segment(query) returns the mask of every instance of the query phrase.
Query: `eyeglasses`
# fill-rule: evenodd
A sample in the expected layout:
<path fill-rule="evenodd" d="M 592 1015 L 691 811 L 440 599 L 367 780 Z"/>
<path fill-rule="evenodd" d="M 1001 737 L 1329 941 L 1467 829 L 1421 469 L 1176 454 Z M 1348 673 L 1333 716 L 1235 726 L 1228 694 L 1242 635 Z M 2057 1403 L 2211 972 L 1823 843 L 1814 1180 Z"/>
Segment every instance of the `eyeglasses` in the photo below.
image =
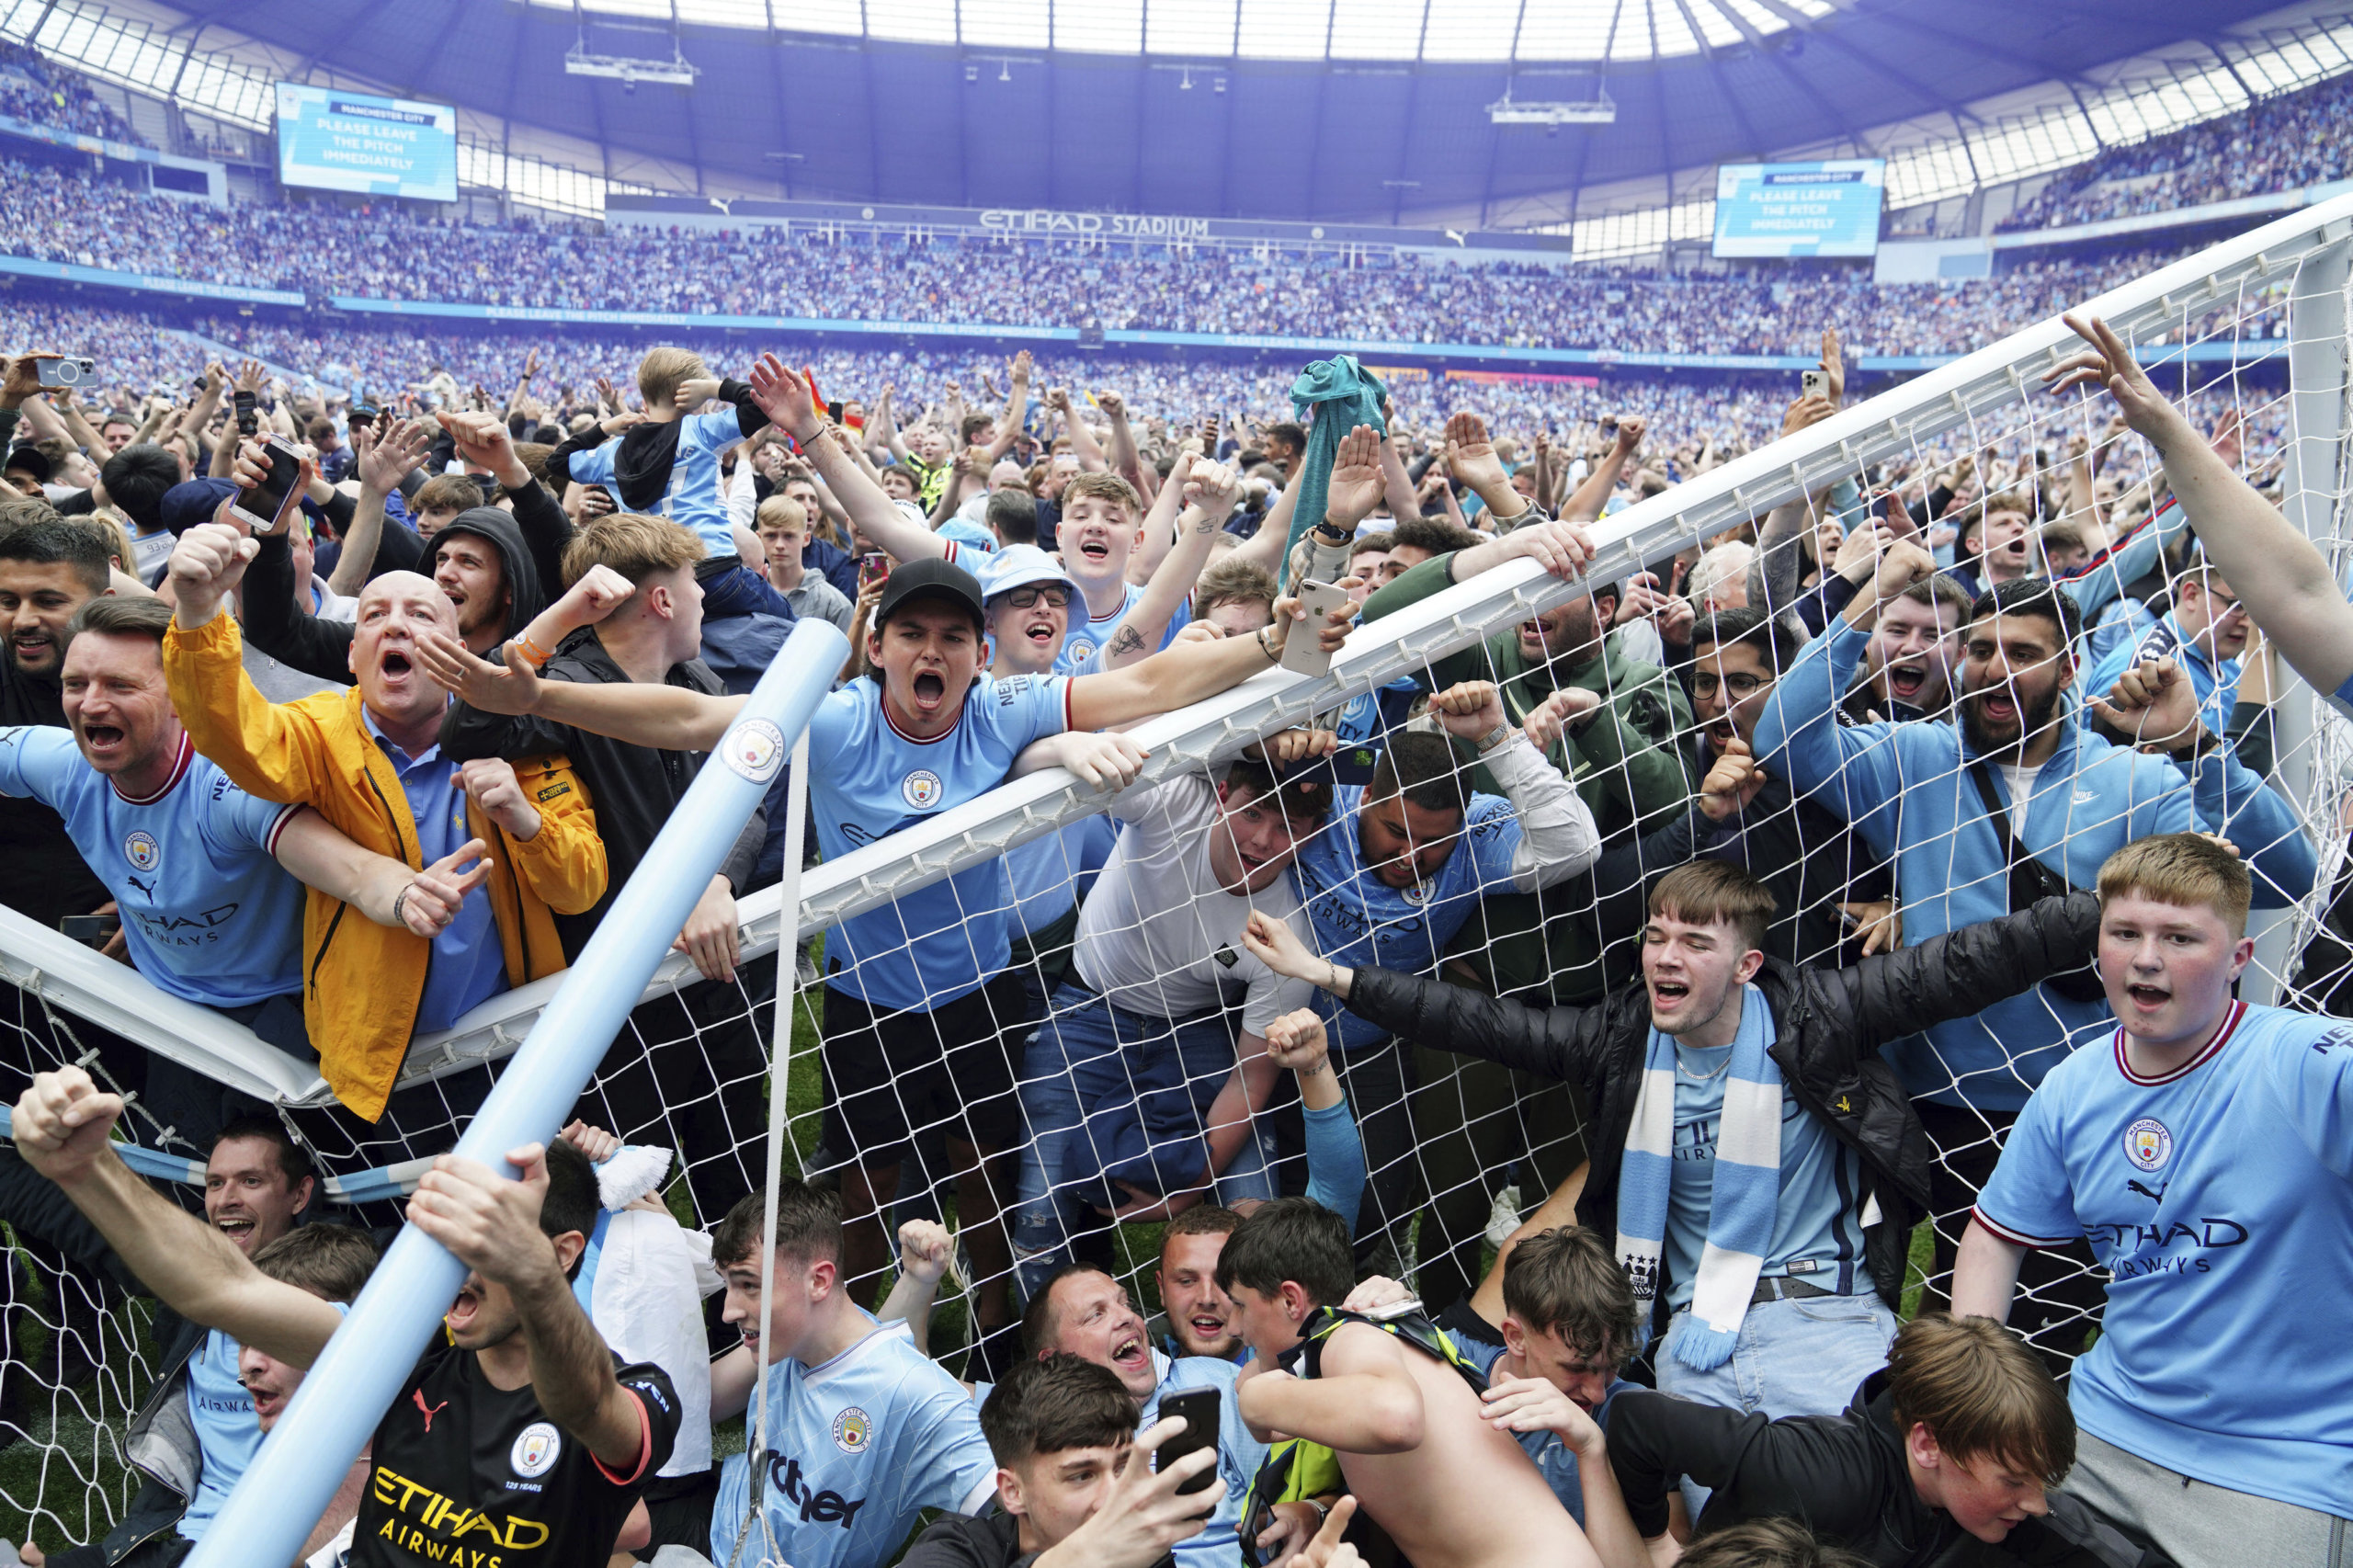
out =
<path fill-rule="evenodd" d="M 1071 594 L 1067 586 L 1052 585 L 1033 585 L 1012 589 L 1006 597 L 1012 607 L 1017 609 L 1028 609 L 1036 607 L 1042 597 L 1047 605 L 1055 608 L 1068 608 Z"/>
<path fill-rule="evenodd" d="M 1728 690 L 1735 700 L 1746 699 L 1772 683 L 1769 679 L 1743 672 L 1735 672 L 1720 678 L 1713 673 L 1695 672 L 1691 678 L 1693 696 L 1703 699 L 1715 698 L 1721 687 Z"/>

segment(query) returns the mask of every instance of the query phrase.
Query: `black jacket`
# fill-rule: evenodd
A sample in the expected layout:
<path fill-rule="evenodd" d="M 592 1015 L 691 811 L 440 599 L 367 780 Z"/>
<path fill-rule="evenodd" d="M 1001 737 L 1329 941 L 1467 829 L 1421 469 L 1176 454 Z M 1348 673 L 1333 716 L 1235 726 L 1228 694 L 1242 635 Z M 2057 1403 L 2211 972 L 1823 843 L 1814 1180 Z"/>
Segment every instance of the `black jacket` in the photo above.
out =
<path fill-rule="evenodd" d="M 550 589 L 561 582 L 561 555 L 574 530 L 562 508 L 536 481 L 507 493 L 516 506 L 512 516 L 492 506 L 467 510 L 427 541 L 419 541 L 388 518 L 382 533 L 386 542 L 400 535 L 425 547 L 414 561 L 402 561 L 404 550 L 380 548 L 370 576 L 386 570 L 415 570 L 430 576 L 438 540 L 471 533 L 489 540 L 500 552 L 506 582 L 514 597 L 504 634 L 518 633 L 549 602 Z M 245 642 L 290 667 L 320 679 L 350 684 L 348 653 L 355 632 L 352 623 L 328 620 L 295 610 L 290 543 L 283 535 L 263 539 L 238 597 Z"/>
<path fill-rule="evenodd" d="M 457 700 L 446 713 L 439 738 L 444 754 L 459 763 L 482 757 L 521 758 L 560 753 L 568 756 L 593 800 L 608 864 L 607 892 L 591 909 L 581 915 L 554 916 L 569 960 L 574 960 L 687 792 L 706 754 L 655 750 L 542 720 L 485 713 Z M 563 641 L 541 672 L 541 678 L 588 684 L 623 684 L 630 678 L 611 658 L 590 628 L 583 628 Z M 748 891 L 766 834 L 763 813 L 756 810 L 720 869 L 738 896 Z M 699 659 L 672 666 L 665 684 L 710 695 L 725 690 L 717 676 Z"/>
<path fill-rule="evenodd" d="M 1859 1386 L 1846 1415 L 1774 1419 L 1639 1389 L 1622 1389 L 1609 1404 L 1606 1434 L 1610 1462 L 1634 1523 L 1644 1536 L 1657 1536 L 1667 1525 L 1667 1494 L 1679 1475 L 1712 1490 L 1696 1528 L 1701 1537 L 1757 1517 L 1798 1517 L 1828 1542 L 1859 1553 L 1878 1568 L 1957 1568 L 2028 1563 L 2042 1568 L 2162 1568 L 2167 1559 L 2132 1544 L 2083 1504 L 2061 1494 L 2047 1494 L 2051 1515 L 2017 1525 L 1999 1547 L 1980 1541 L 1961 1529 L 1949 1515 L 1923 1502 L 1912 1482 L 1893 1415 L 1891 1375 L 1882 1369 Z"/>
<path fill-rule="evenodd" d="M 1905 1089 L 1877 1053 L 1881 1045 L 1939 1021 L 1963 1017 L 2090 960 L 2097 937 L 2097 899 L 2078 892 L 1841 969 L 1797 968 L 1768 956 L 1756 977 L 1777 1025 L 1771 1053 L 1795 1099 L 1861 1158 L 1863 1199 L 1877 1199 L 1881 1221 L 1866 1230 L 1866 1259 L 1879 1292 L 1893 1309 L 1901 1298 L 1910 1233 L 1927 1211 L 1932 1152 Z M 1651 1017 L 1646 990 L 1640 983 L 1620 988 L 1592 1006 L 1542 1008 L 1448 983 L 1375 969 L 1358 969 L 1347 1002 L 1351 1010 L 1402 1038 L 1582 1085 L 1592 1107 L 1589 1175 L 1577 1204 L 1578 1222 L 1613 1240 L 1620 1167 L 1642 1082 Z"/>

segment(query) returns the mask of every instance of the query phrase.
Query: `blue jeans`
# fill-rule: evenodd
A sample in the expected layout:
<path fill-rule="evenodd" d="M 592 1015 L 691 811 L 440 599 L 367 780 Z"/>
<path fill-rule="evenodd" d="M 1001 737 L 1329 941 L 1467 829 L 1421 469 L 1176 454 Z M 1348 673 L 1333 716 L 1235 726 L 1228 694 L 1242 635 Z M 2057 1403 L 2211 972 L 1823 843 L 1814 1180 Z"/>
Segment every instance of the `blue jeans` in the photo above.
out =
<path fill-rule="evenodd" d="M 1752 1305 L 1744 1317 L 1732 1358 L 1704 1372 L 1688 1367 L 1667 1352 L 1663 1335 L 1655 1358 L 1659 1391 L 1699 1403 L 1779 1418 L 1800 1415 L 1836 1415 L 1845 1413 L 1862 1380 L 1886 1364 L 1886 1351 L 1899 1324 L 1877 1294 L 1867 1288 L 1860 1294 L 1768 1301 Z M 1695 1525 L 1709 1493 L 1686 1481 L 1683 1489 Z"/>
<path fill-rule="evenodd" d="M 1086 1227 L 1109 1224 L 1098 1210 L 1116 1195 L 1110 1184 L 1115 1177 L 1163 1191 L 1196 1184 L 1205 1158 L 1204 1118 L 1235 1065 L 1234 1033 L 1221 1012 L 1172 1020 L 1117 1010 L 1091 991 L 1065 983 L 1055 992 L 1045 1017 L 1027 1044 L 1019 1092 L 1031 1139 L 1023 1152 L 1013 1226 L 1014 1260 L 1025 1300 L 1067 1258 L 1070 1238 Z M 1255 1127 L 1230 1165 L 1213 1182 L 1217 1200 L 1225 1204 L 1276 1196 L 1262 1127 Z"/>

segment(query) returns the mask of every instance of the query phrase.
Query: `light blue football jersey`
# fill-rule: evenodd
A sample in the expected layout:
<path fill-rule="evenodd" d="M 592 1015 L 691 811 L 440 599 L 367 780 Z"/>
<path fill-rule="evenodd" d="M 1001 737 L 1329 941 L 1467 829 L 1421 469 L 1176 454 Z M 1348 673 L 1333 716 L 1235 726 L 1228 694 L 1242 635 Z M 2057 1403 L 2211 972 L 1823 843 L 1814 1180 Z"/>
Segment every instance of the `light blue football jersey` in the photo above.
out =
<path fill-rule="evenodd" d="M 1116 629 L 1141 600 L 1146 590 L 1142 585 L 1128 584 L 1121 605 L 1109 615 L 1097 619 L 1087 613 L 1085 598 L 1074 595 L 1071 607 L 1071 620 L 1063 650 L 1054 665 L 1054 674 L 1069 676 L 1100 671 L 1100 661 L 1089 665 L 1090 658 L 1108 643 Z M 1154 652 L 1165 649 L 1191 619 L 1189 597 L 1176 608 Z"/>
<path fill-rule="evenodd" d="M 238 1379 L 239 1342 L 221 1329 L 210 1330 L 186 1364 L 185 1400 L 198 1438 L 201 1459 L 198 1485 L 177 1524 L 177 1534 L 191 1540 L 200 1540 L 252 1460 L 263 1437 L 251 1401 Z"/>
<path fill-rule="evenodd" d="M 668 486 L 659 505 L 647 509 L 693 530 L 714 558 L 737 555 L 732 523 L 720 487 L 722 453 L 744 439 L 739 414 L 732 408 L 717 413 L 685 416 L 681 421 Z M 616 460 L 622 442 L 617 438 L 587 451 L 576 452 L 570 458 L 570 476 L 578 483 L 614 486 Z"/>
<path fill-rule="evenodd" d="M 1485 893 L 1512 891 L 1512 858 L 1525 836 L 1515 808 L 1505 797 L 1474 793 L 1460 842 L 1431 880 L 1403 889 L 1390 887 L 1363 861 L 1358 818 L 1366 789 L 1354 785 L 1338 788 L 1330 824 L 1300 849 L 1296 864 L 1303 903 L 1313 923 L 1319 949 L 1336 964 L 1422 973 L 1434 970 L 1444 949 Z M 1365 1047 L 1382 1039 L 1385 1032 L 1319 991 L 1314 1001 L 1343 1048 Z"/>
<path fill-rule="evenodd" d="M 879 682 L 862 677 L 827 697 L 810 726 L 811 816 L 828 861 L 968 801 L 1002 783 L 1016 756 L 1032 742 L 1069 729 L 1067 678 L 1020 676 L 975 682 L 952 729 L 928 742 L 907 736 L 889 716 Z M 828 936 L 828 984 L 883 1010 L 932 1009 L 973 991 L 1008 963 L 1012 901 L 1001 862 L 992 858 L 842 924 Z"/>
<path fill-rule="evenodd" d="M 51 725 L 0 729 L 0 794 L 38 799 L 59 812 L 75 846 L 119 906 L 131 956 L 141 974 L 167 994 L 224 1009 L 301 992 L 304 887 L 273 858 L 277 835 L 300 807 L 263 801 L 243 791 L 183 738 L 171 778 L 153 795 L 132 800 L 84 760 L 69 731 Z"/>
<path fill-rule="evenodd" d="M 1142 1408 L 1140 1432 L 1160 1420 L 1160 1404 L 1166 1396 L 1210 1389 L 1219 1393 L 1218 1476 L 1225 1484 L 1224 1495 L 1199 1534 L 1176 1544 L 1173 1552 L 1180 1568 L 1231 1568 L 1239 1559 L 1238 1533 L 1242 1504 L 1251 1482 L 1267 1456 L 1267 1446 L 1253 1437 L 1239 1413 L 1235 1384 L 1239 1368 L 1234 1362 L 1199 1357 L 1165 1358 L 1154 1350 L 1154 1366 L 1163 1372 L 1160 1383 Z"/>
<path fill-rule="evenodd" d="M 752 1456 L 732 1455 L 722 1465 L 712 1522 L 710 1560 L 735 1568 L 879 1568 L 895 1554 L 925 1507 L 975 1514 L 995 1496 L 995 1461 L 981 1432 L 976 1405 L 959 1382 L 915 1349 L 905 1323 L 880 1324 L 863 1312 L 873 1332 L 829 1361 L 810 1368 L 788 1358 L 768 1369 L 767 1447 Z M 765 1528 L 752 1515 L 751 1465 L 763 1467 Z"/>
<path fill-rule="evenodd" d="M 1980 1222 L 2014 1244 L 2051 1245 L 2084 1236 L 2111 1275 L 2098 1343 L 2074 1366 L 2069 1397 L 2081 1428 L 2152 1462 L 2211 1484 L 2342 1517 L 2353 1517 L 2353 1354 L 2325 1307 L 2353 1290 L 2353 1022 L 2234 1002 L 2212 1042 L 2185 1067 L 2157 1079 L 2137 1075 L 2128 1064 L 2121 1030 L 2062 1060 L 2026 1105 L 1975 1209 Z"/>

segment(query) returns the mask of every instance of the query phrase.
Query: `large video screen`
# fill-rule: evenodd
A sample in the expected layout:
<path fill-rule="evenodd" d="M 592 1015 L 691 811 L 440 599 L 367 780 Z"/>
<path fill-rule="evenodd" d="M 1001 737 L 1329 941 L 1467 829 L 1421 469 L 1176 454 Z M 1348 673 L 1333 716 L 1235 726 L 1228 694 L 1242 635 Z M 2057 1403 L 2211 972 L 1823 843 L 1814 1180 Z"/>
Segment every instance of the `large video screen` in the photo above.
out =
<path fill-rule="evenodd" d="M 344 89 L 280 83 L 276 87 L 279 175 L 282 184 L 448 202 L 457 198 L 457 127 L 453 107 L 380 97 Z"/>
<path fill-rule="evenodd" d="M 1871 256 L 1877 248 L 1885 176 L 1885 160 L 1861 159 L 1803 163 L 1729 165 L 1719 166 L 1713 252 L 1719 257 Z"/>

